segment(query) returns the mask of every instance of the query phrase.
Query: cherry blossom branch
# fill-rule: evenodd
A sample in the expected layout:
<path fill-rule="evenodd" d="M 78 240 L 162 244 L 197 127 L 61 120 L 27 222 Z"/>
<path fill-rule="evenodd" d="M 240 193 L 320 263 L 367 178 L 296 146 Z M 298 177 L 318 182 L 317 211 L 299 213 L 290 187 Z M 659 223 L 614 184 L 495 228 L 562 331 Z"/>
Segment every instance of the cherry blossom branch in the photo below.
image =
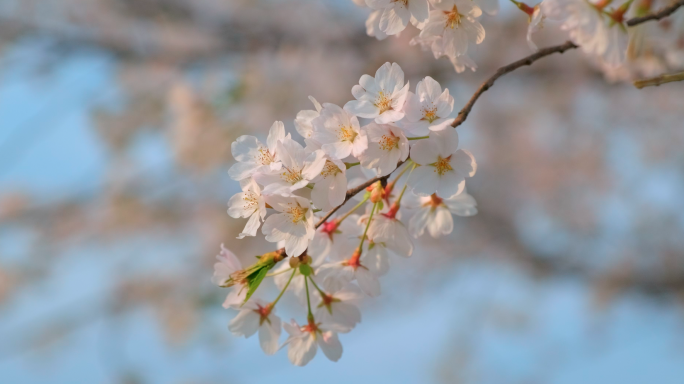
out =
<path fill-rule="evenodd" d="M 455 128 L 462 124 L 467 118 L 475 103 L 483 93 L 493 86 L 494 82 L 499 78 L 521 67 L 530 65 L 536 61 L 547 56 L 557 53 L 563 53 L 568 50 L 575 49 L 579 47 L 571 41 L 567 41 L 560 45 L 544 48 L 533 54 L 514 62 L 500 68 L 487 80 L 481 85 L 451 124 L 451 126 Z M 635 26 L 651 20 L 658 20 L 668 16 L 680 7 L 684 5 L 684 0 L 680 0 L 675 3 L 655 13 L 641 17 L 632 18 L 626 22 L 626 26 Z M 679 81 L 677 80 L 668 80 L 671 81 Z"/>
<path fill-rule="evenodd" d="M 521 67 L 530 65 L 541 58 L 557 53 L 563 53 L 568 50 L 580 47 L 569 40 L 563 44 L 542 49 L 535 53 L 524 58 L 509 64 L 500 68 L 487 80 L 481 85 L 468 102 L 459 113 L 452 123 L 451 126 L 455 128 L 462 124 L 467 118 L 475 103 L 483 93 L 493 86 L 494 82 L 499 78 Z"/>
<path fill-rule="evenodd" d="M 334 208 L 330 211 L 322 218 L 319 221 L 315 226 L 316 229 L 324 223 L 338 210 L 349 200 L 354 196 L 359 193 L 363 191 L 368 187 L 378 181 L 385 182 L 394 171 L 389 174 L 381 177 L 376 177 L 369 180 L 354 188 L 347 190 L 345 198 L 343 203 Z M 404 162 L 399 162 L 395 170 L 399 168 Z"/>
<path fill-rule="evenodd" d="M 626 25 L 630 27 L 652 20 L 659 20 L 666 17 L 670 15 L 674 12 L 680 7 L 684 6 L 684 0 L 680 0 L 660 10 L 660 11 L 643 16 L 633 18 L 627 21 Z"/>
<path fill-rule="evenodd" d="M 488 79 L 479 87 L 451 124 L 451 126 L 455 128 L 462 124 L 466 120 L 474 105 L 482 94 L 492 87 L 497 79 L 515 70 L 524 66 L 528 66 L 537 61 L 547 56 L 557 53 L 561 54 L 569 50 L 578 48 L 580 47 L 571 41 L 567 41 L 562 44 L 541 49 L 535 53 L 500 68 Z M 344 205 L 348 200 L 368 187 L 378 181 L 385 182 L 391 174 L 371 179 L 354 188 L 349 189 L 346 193 L 343 203 L 334 208 L 321 218 L 315 226 L 316 229 L 322 225 Z M 631 27 L 652 20 L 658 20 L 670 15 L 681 6 L 684 6 L 684 0 L 680 0 L 675 3 L 655 13 L 646 16 L 634 18 L 627 21 L 626 25 Z M 681 80 L 669 79 L 665 81 L 660 79 L 661 83 L 648 85 L 658 85 L 662 83 Z M 662 78 L 674 75 L 663 75 Z M 404 162 L 400 162 L 396 169 Z M 684 74 L 675 74 L 680 76 L 684 76 Z M 278 251 L 284 252 L 284 248 Z M 422 137 L 414 139 L 422 139 Z"/>
<path fill-rule="evenodd" d="M 650 86 L 658 86 L 666 83 L 680 81 L 684 81 L 684 71 L 676 73 L 665 74 L 651 78 L 641 80 L 637 80 L 633 82 L 634 86 L 639 89 Z"/>

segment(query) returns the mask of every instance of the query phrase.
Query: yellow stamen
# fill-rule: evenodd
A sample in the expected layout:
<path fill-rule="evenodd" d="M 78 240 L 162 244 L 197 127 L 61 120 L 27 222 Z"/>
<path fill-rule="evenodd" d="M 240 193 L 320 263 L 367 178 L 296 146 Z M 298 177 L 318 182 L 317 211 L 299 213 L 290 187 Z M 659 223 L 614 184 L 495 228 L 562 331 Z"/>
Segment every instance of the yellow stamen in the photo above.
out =
<path fill-rule="evenodd" d="M 339 128 L 338 137 L 340 141 L 344 141 L 353 142 L 354 140 L 358 135 L 358 133 L 350 126 L 343 126 Z"/>
<path fill-rule="evenodd" d="M 270 153 L 270 152 L 267 148 L 260 146 L 258 150 L 258 153 L 256 158 L 257 162 L 261 165 L 268 165 L 275 161 L 275 154 Z"/>
<path fill-rule="evenodd" d="M 398 144 L 400 140 L 400 138 L 396 136 L 391 132 L 387 134 L 382 136 L 378 144 L 382 150 L 389 151 L 395 148 L 398 148 Z"/>
<path fill-rule="evenodd" d="M 305 221 L 305 217 L 308 210 L 307 208 L 301 207 L 301 206 L 297 204 L 296 206 L 291 206 L 287 209 L 286 213 L 290 215 L 290 220 L 291 218 L 292 223 L 297 223 L 303 221 Z"/>
<path fill-rule="evenodd" d="M 255 193 L 250 191 L 246 191 L 244 195 L 243 200 L 243 208 L 246 210 L 254 210 L 258 209 L 258 195 Z"/>
<path fill-rule="evenodd" d="M 431 123 L 437 119 L 439 119 L 438 118 L 437 114 L 436 116 L 437 108 L 433 106 L 431 109 L 425 108 L 421 111 L 423 111 L 423 120 L 427 120 L 430 124 Z"/>
<path fill-rule="evenodd" d="M 291 169 L 284 166 L 283 167 L 284 171 L 282 174 L 282 179 L 291 184 L 295 184 L 300 181 L 303 180 L 303 177 L 300 170 Z"/>
<path fill-rule="evenodd" d="M 339 167 L 329 160 L 326 160 L 326 163 L 323 168 L 321 174 L 325 179 L 329 176 L 334 176 L 342 172 Z"/>
<path fill-rule="evenodd" d="M 461 20 L 461 16 L 463 16 L 459 14 L 458 9 L 456 5 L 454 5 L 453 9 L 450 11 L 444 11 L 447 17 L 446 26 L 446 28 L 449 28 L 453 29 L 460 26 Z"/>
<path fill-rule="evenodd" d="M 454 170 L 450 164 L 451 156 L 444 158 L 440 157 L 442 156 L 438 156 L 438 161 L 432 164 L 435 168 L 435 172 L 436 172 L 441 176 L 443 176 L 446 172 Z"/>
<path fill-rule="evenodd" d="M 374 105 L 380 110 L 380 114 L 381 114 L 393 108 L 391 105 L 392 101 L 391 97 L 387 95 L 384 91 L 380 91 L 378 97 L 375 102 Z"/>

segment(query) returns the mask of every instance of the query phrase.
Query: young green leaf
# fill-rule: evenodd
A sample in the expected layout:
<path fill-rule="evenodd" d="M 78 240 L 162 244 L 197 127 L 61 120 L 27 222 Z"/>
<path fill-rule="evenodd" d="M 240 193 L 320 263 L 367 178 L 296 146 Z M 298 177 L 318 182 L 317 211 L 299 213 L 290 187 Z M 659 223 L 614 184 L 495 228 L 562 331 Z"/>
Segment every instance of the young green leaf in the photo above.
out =
<path fill-rule="evenodd" d="M 248 286 L 248 290 L 245 299 L 243 303 L 248 301 L 249 299 L 259 286 L 263 280 L 270 269 L 268 266 L 263 266 L 251 274 L 247 278 Z"/>

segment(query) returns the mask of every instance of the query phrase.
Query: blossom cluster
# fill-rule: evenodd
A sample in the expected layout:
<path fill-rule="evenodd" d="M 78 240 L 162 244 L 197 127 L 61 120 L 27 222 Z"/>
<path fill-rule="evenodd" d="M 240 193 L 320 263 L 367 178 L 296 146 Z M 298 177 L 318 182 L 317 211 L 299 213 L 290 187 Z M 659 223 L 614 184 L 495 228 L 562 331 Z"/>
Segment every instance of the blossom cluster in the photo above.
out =
<path fill-rule="evenodd" d="M 377 297 L 381 292 L 380 277 L 388 272 L 390 254 L 406 257 L 413 255 L 414 247 L 411 237 L 418 237 L 426 233 L 435 238 L 451 233 L 453 229 L 453 215 L 470 216 L 477 213 L 476 202 L 466 191 L 465 180 L 476 173 L 476 161 L 471 153 L 459 147 L 458 132 L 451 127 L 454 98 L 431 77 L 421 79 L 412 93 L 399 64 L 384 63 L 373 76 L 363 75 L 351 91 L 354 98 L 342 107 L 328 103 L 320 104 L 311 97 L 315 109 L 300 111 L 293 122 L 304 146 L 287 132 L 279 120 L 272 125 L 265 144 L 253 136 L 241 136 L 231 146 L 236 163 L 229 170 L 229 176 L 240 183 L 242 191 L 230 198 L 228 212 L 231 217 L 249 219 L 238 237 L 255 236 L 260 228 L 267 241 L 276 243 L 277 250 L 260 256 L 255 264 L 244 267 L 234 254 L 222 246 L 214 272 L 213 283 L 230 290 L 222 306 L 240 311 L 228 326 L 233 335 L 248 337 L 258 332 L 262 350 L 269 355 L 287 345 L 289 359 L 296 365 L 306 365 L 319 349 L 331 360 L 336 361 L 343 355 L 338 335 L 352 330 L 362 320 L 358 304 L 364 296 Z M 306 321 L 282 322 L 275 312 L 276 305 L 286 292 L 292 292 L 306 309 Z M 264 301 L 257 289 L 270 276 L 281 292 L 272 302 Z M 318 216 L 345 206 L 350 199 L 352 207 L 337 216 Z M 349 174 L 357 166 L 369 180 L 361 183 Z M 280 345 L 282 327 L 290 336 Z M 361 191 L 358 196 L 351 196 L 354 189 Z"/>
<path fill-rule="evenodd" d="M 628 31 L 626 23 L 627 16 L 642 16 L 649 13 L 658 5 L 667 6 L 669 0 L 544 0 L 531 6 L 521 1 L 510 0 L 516 7 L 526 14 L 528 19 L 527 42 L 532 51 L 538 51 L 532 37 L 551 21 L 567 34 L 571 41 L 576 44 L 603 69 L 607 76 L 615 78 L 626 77 L 632 72 L 652 76 L 671 70 L 682 70 L 684 66 L 684 16 L 673 17 L 671 23 L 643 25 Z M 477 66 L 471 57 L 472 47 L 484 41 L 485 31 L 479 20 L 483 13 L 493 17 L 499 10 L 499 0 L 354 0 L 355 4 L 372 9 L 366 23 L 367 34 L 381 40 L 404 31 L 410 22 L 420 31 L 409 43 L 431 50 L 436 59 L 446 56 L 459 74 L 468 68 L 475 72 Z"/>

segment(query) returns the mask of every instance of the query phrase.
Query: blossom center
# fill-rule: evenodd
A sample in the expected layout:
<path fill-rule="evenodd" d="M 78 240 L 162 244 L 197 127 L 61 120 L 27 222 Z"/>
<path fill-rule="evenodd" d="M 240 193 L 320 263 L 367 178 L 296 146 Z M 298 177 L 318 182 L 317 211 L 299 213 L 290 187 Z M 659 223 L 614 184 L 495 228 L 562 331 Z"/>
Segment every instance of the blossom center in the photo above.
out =
<path fill-rule="evenodd" d="M 434 209 L 442 205 L 443 205 L 443 199 L 438 196 L 434 193 L 430 196 L 430 200 L 423 205 L 425 206 L 429 206 L 433 209 Z"/>
<path fill-rule="evenodd" d="M 261 326 L 265 321 L 269 324 L 271 324 L 269 317 L 270 313 L 271 313 L 272 307 L 270 304 L 266 304 L 268 305 L 262 307 L 260 304 L 257 304 L 257 309 L 253 311 L 260 315 L 259 325 Z"/>
<path fill-rule="evenodd" d="M 260 146 L 258 150 L 257 158 L 257 162 L 261 165 L 268 165 L 275 161 L 275 154 L 270 152 L 267 148 Z"/>
<path fill-rule="evenodd" d="M 440 157 L 442 156 L 438 156 L 438 161 L 432 164 L 435 168 L 435 172 L 436 172 L 441 176 L 442 176 L 447 172 L 453 170 L 453 169 L 450 163 L 451 159 L 451 155 L 445 158 Z"/>
<path fill-rule="evenodd" d="M 424 107 L 423 112 L 423 119 L 428 121 L 430 123 L 434 122 L 438 117 L 436 113 L 437 112 L 437 108 L 433 106 L 433 107 L 429 109 Z"/>
<path fill-rule="evenodd" d="M 305 217 L 308 210 L 308 208 L 301 207 L 300 205 L 296 205 L 287 209 L 286 213 L 289 214 L 291 219 L 292 223 L 297 223 L 303 221 L 305 221 Z"/>
<path fill-rule="evenodd" d="M 445 12 L 447 18 L 446 23 L 446 27 L 453 29 L 460 26 L 461 20 L 461 16 L 458 11 L 458 9 L 456 5 L 454 5 L 453 9 L 450 11 L 444 11 L 444 14 Z"/>
<path fill-rule="evenodd" d="M 291 184 L 295 184 L 300 181 L 304 179 L 301 173 L 301 170 L 291 169 L 284 166 L 283 167 L 284 171 L 282 174 L 282 178 L 287 182 Z"/>
<path fill-rule="evenodd" d="M 389 151 L 395 148 L 398 148 L 398 144 L 400 140 L 400 138 L 396 136 L 391 132 L 388 133 L 390 134 L 386 134 L 381 137 L 379 143 L 378 143 L 381 149 L 385 151 Z"/>
<path fill-rule="evenodd" d="M 301 327 L 301 331 L 304 332 L 309 333 L 314 337 L 316 337 L 316 332 L 320 332 L 317 324 L 312 321 L 308 321 L 310 322 L 305 326 Z"/>
<path fill-rule="evenodd" d="M 341 142 L 342 141 L 353 142 L 358 135 L 358 133 L 350 126 L 342 126 L 339 131 L 338 136 Z"/>
<path fill-rule="evenodd" d="M 379 109 L 379 113 L 381 114 L 393 108 L 391 105 L 392 101 L 391 97 L 387 95 L 384 91 L 380 91 L 378 97 L 377 97 L 374 105 Z"/>
<path fill-rule="evenodd" d="M 254 210 L 258 209 L 258 196 L 255 192 L 248 191 L 244 193 L 243 202 L 243 208 L 246 210 Z"/>
<path fill-rule="evenodd" d="M 321 177 L 322 175 L 325 179 L 329 176 L 334 176 L 342 172 L 338 166 L 330 160 L 326 160 L 326 162 L 321 172 Z"/>

